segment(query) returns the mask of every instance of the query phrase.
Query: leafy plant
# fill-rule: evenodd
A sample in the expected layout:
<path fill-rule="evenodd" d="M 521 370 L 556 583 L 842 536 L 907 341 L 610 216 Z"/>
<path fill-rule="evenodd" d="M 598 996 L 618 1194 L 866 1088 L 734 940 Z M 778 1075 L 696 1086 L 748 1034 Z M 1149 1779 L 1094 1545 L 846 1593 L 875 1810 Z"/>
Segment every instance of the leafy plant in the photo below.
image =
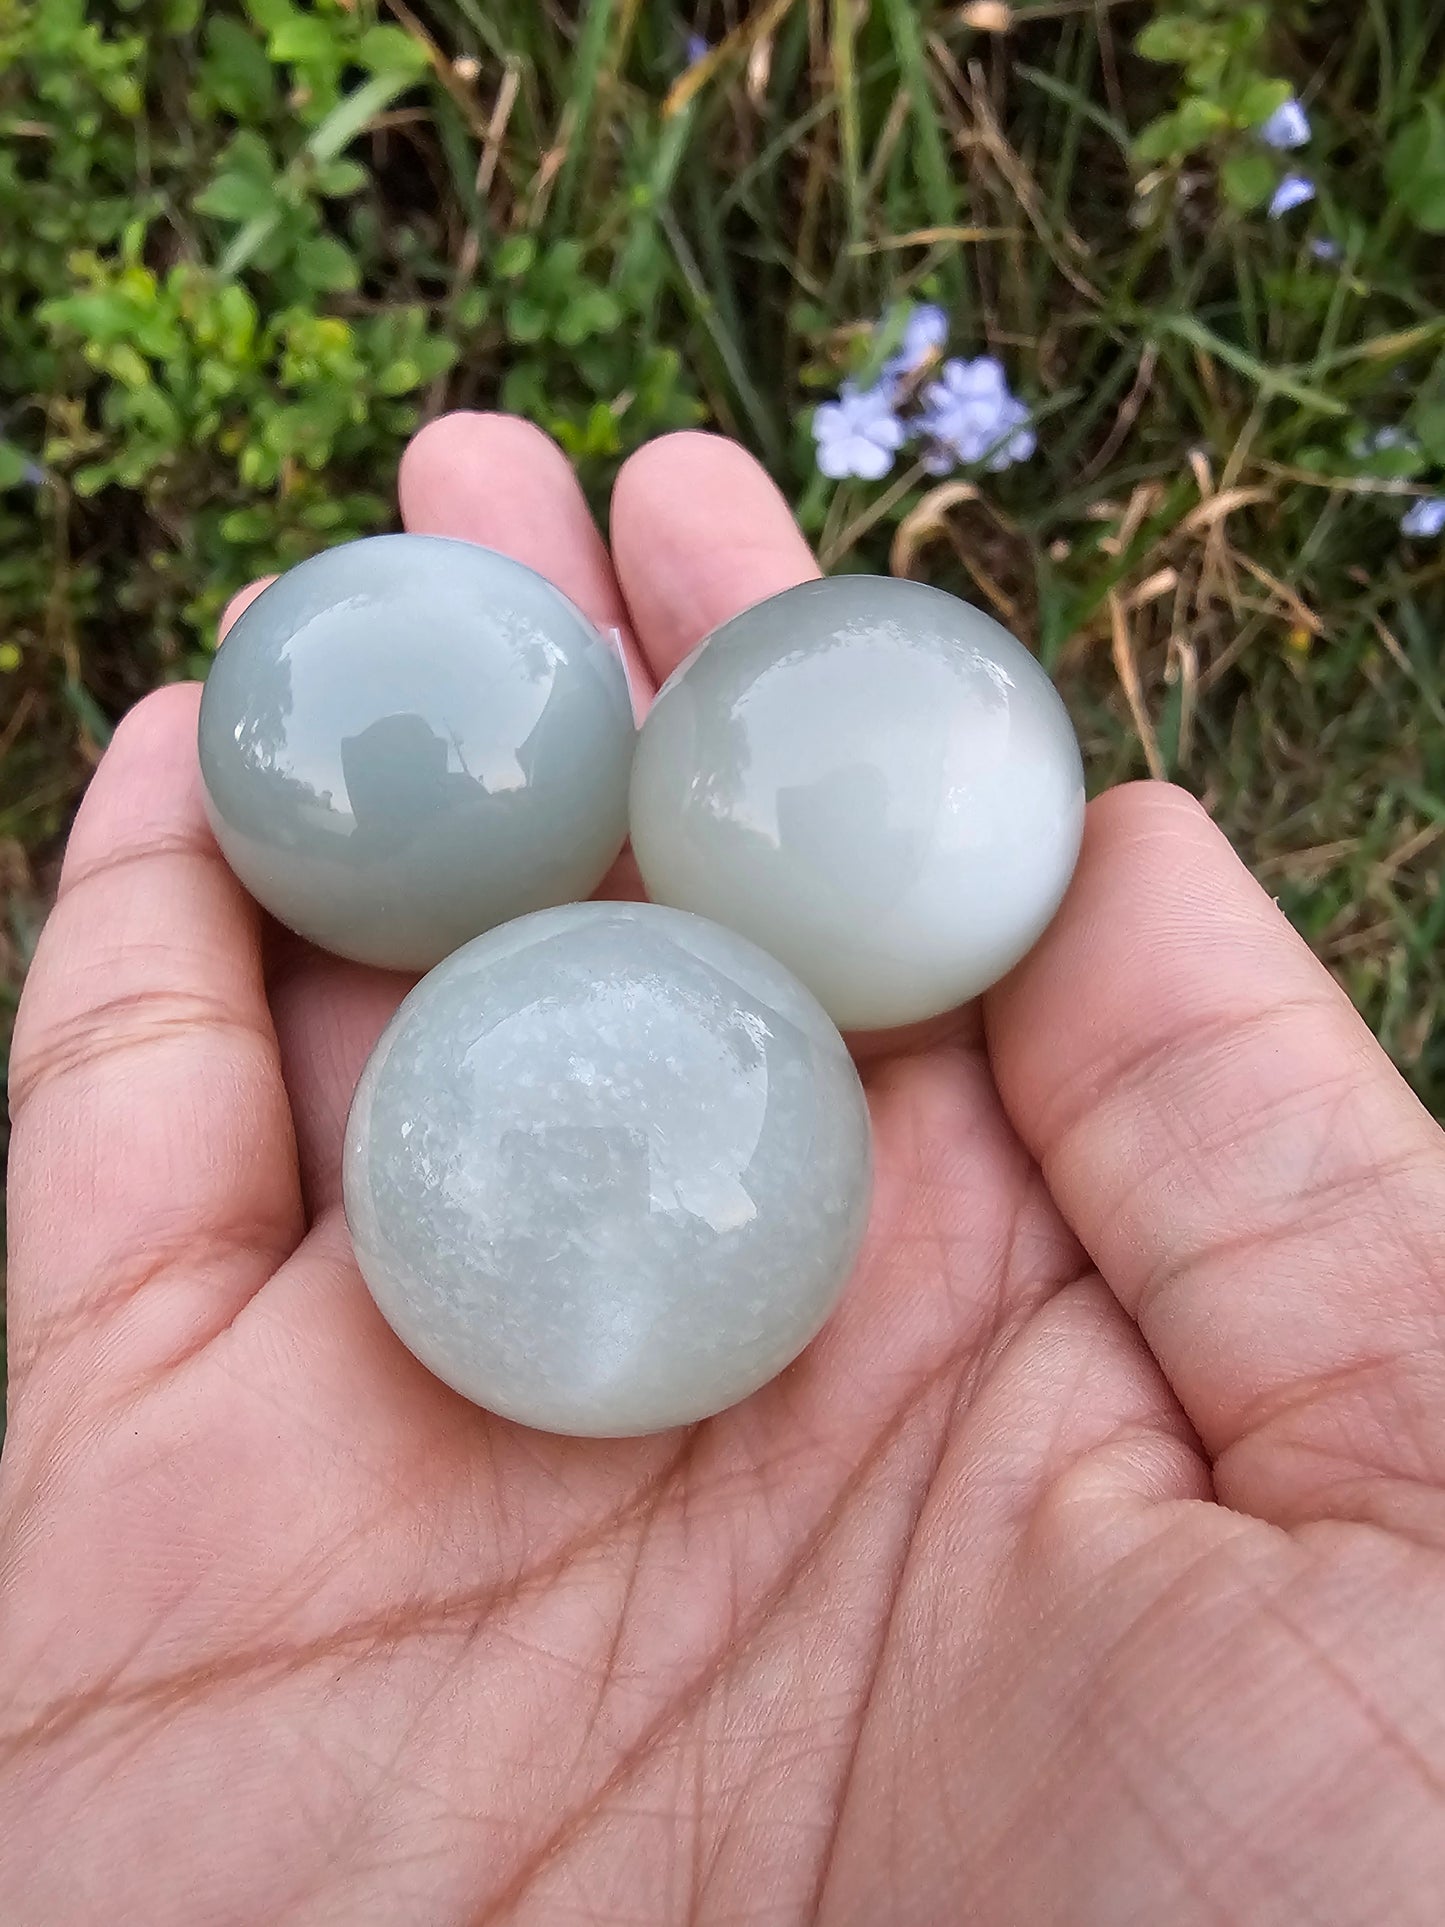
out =
<path fill-rule="evenodd" d="M 60 509 L 31 521 L 32 547 L 50 547 L 52 576 L 67 580 L 66 627 L 92 620 L 68 554 L 85 538 L 85 503 L 123 500 L 146 550 L 141 569 L 110 550 L 95 587 L 145 620 L 162 666 L 198 667 L 222 605 L 238 585 L 322 545 L 384 526 L 392 511 L 378 486 L 438 384 L 463 356 L 509 357 L 502 398 L 544 422 L 580 460 L 607 465 L 650 434 L 702 418 L 677 352 L 658 346 L 656 258 L 645 201 L 605 247 L 523 231 L 472 249 L 463 276 L 441 223 L 384 209 L 365 144 L 379 117 L 411 100 L 448 110 L 446 90 L 431 91 L 437 51 L 425 37 L 379 17 L 373 0 L 246 0 L 245 6 L 202 10 L 198 0 L 162 0 L 143 15 L 160 33 L 125 32 L 113 10 L 73 0 L 0 0 L 0 337 L 6 349 L 0 432 L 0 490 Z M 0 626 L 11 670 L 22 660 L 53 677 L 55 602 L 40 574 L 0 582 Z"/>
<path fill-rule="evenodd" d="M 502 246 L 495 267 L 503 289 L 502 309 L 508 342 L 521 350 L 501 385 L 502 406 L 540 422 L 580 462 L 616 457 L 653 433 L 695 425 L 704 412 L 685 382 L 677 350 L 651 345 L 619 369 L 618 336 L 626 315 L 625 298 L 637 288 L 611 289 L 587 270 L 583 248 L 573 240 L 561 240 L 541 249 L 525 234 Z"/>
<path fill-rule="evenodd" d="M 1157 13 L 1136 39 L 1137 51 L 1148 60 L 1177 66 L 1183 69 L 1183 91 L 1178 104 L 1149 123 L 1136 138 L 1135 151 L 1143 161 L 1177 161 L 1231 133 L 1258 127 L 1289 97 L 1290 86 L 1264 71 L 1263 52 L 1270 25 L 1269 10 L 1262 4 L 1237 5 L 1237 0 L 1190 0 Z"/>
<path fill-rule="evenodd" d="M 1422 101 L 1394 136 L 1387 159 L 1386 177 L 1395 202 L 1422 232 L 1445 235 L 1445 99 L 1428 97 Z"/>
<path fill-rule="evenodd" d="M 1265 203 L 1278 181 L 1277 169 L 1270 155 L 1248 140 L 1291 97 L 1290 83 L 1271 72 L 1268 55 L 1272 19 L 1270 9 L 1256 0 L 1242 5 L 1236 0 L 1170 0 L 1139 33 L 1135 48 L 1147 61 L 1181 68 L 1181 92 L 1175 104 L 1149 122 L 1134 139 L 1134 152 L 1141 163 L 1177 165 L 1193 154 L 1207 151 L 1219 155 L 1221 188 L 1232 205 L 1247 211 Z"/>

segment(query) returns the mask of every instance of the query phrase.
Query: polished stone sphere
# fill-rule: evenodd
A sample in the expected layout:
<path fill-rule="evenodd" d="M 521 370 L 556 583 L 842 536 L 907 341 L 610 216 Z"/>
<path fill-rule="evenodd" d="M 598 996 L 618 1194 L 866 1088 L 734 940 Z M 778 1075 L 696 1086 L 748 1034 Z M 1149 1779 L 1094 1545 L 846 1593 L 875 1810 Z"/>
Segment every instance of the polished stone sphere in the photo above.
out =
<path fill-rule="evenodd" d="M 591 894 L 625 842 L 628 774 L 636 736 L 620 656 L 564 596 L 531 569 L 472 543 L 398 534 L 340 546 L 291 569 L 244 611 L 219 651 L 203 692 L 199 731 L 201 766 L 212 829 L 231 867 L 255 898 L 283 923 L 324 948 L 365 963 L 422 971 L 480 932 L 523 913 Z"/>
<path fill-rule="evenodd" d="M 697 912 L 744 934 L 787 964 L 844 1029 L 890 1028 L 939 1014 L 978 994 L 1006 973 L 1038 939 L 1060 904 L 1078 857 L 1086 798 L 1078 743 L 1063 704 L 1036 659 L 987 614 L 926 584 L 845 575 L 790 588 L 716 630 L 664 685 L 641 730 L 631 787 L 631 840 L 652 899 Z"/>
<path fill-rule="evenodd" d="M 844 1290 L 866 1223 L 870 1190 L 870 1132 L 861 1084 L 840 1036 L 812 996 L 776 962 L 736 935 L 689 914 L 645 904 L 588 903 L 542 912 L 480 936 L 425 977 L 399 1009 L 363 1072 L 347 1127 L 344 1197 L 358 1264 L 378 1307 L 405 1345 L 442 1380 L 489 1411 L 544 1430 L 597 1437 L 644 1434 L 706 1417 L 742 1399 L 787 1366 L 817 1332 Z"/>

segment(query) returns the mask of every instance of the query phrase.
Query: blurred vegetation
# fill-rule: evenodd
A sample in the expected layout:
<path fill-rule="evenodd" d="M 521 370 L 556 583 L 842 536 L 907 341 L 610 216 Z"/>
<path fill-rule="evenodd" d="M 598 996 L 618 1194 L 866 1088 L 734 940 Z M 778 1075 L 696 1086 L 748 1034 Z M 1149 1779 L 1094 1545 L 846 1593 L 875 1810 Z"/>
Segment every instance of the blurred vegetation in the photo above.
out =
<path fill-rule="evenodd" d="M 698 422 L 741 436 L 777 474 L 829 568 L 896 568 L 984 600 L 1036 648 L 1067 691 L 1097 785 L 1152 770 L 1200 792 L 1436 1109 L 1444 1108 L 1445 545 L 1405 537 L 1402 514 L 1445 482 L 1445 0 L 1144 0 L 930 1 L 926 0 L 424 0 L 0 2 L 0 995 L 13 1007 L 69 810 L 118 713 L 158 679 L 203 673 L 218 611 L 235 588 L 318 547 L 387 525 L 399 447 L 420 418 L 450 404 L 504 406 L 537 418 L 567 445 L 599 504 L 622 455 L 650 435 Z M 826 483 L 814 467 L 809 411 L 845 377 L 874 370 L 908 299 L 944 303 L 958 354 L 996 353 L 1038 416 L 1039 454 L 1006 474 L 934 478 L 905 458 L 885 483 Z M 1259 127 L 1291 94 L 1305 101 L 1313 132 L 1305 153 L 1273 152 Z M 1269 203 L 1286 171 L 1304 169 L 1318 190 L 1312 205 L 1272 219 Z"/>

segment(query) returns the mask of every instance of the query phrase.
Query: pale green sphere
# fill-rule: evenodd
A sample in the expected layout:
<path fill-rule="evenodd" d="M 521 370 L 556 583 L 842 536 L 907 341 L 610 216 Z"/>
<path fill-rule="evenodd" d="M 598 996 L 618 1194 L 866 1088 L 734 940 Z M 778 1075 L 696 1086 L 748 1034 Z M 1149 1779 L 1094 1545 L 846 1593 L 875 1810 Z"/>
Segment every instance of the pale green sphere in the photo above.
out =
<path fill-rule="evenodd" d="M 710 1416 L 748 1395 L 788 1365 L 819 1330 L 845 1288 L 868 1217 L 871 1163 L 868 1113 L 857 1073 L 839 1034 L 815 1000 L 781 965 L 738 936 L 694 916 L 648 904 L 588 903 L 542 912 L 478 937 L 424 978 L 400 1008 L 363 1072 L 347 1127 L 344 1197 L 358 1264 L 377 1305 L 401 1340 L 439 1378 L 490 1412 L 554 1432 L 601 1436 L 644 1434 Z"/>
<path fill-rule="evenodd" d="M 236 622 L 211 668 L 200 709 L 199 749 L 208 813 L 223 854 L 254 897 L 280 921 L 324 948 L 365 963 L 421 971 L 487 928 L 529 911 L 591 894 L 618 856 L 626 835 L 627 788 L 635 733 L 624 671 L 616 651 L 556 588 L 522 564 L 472 543 L 396 534 L 340 546 L 299 565 L 266 589 Z"/>
<path fill-rule="evenodd" d="M 633 769 L 630 812 L 633 846 L 650 897 L 736 928 L 788 965 L 844 1029 L 888 1028 L 937 1015 L 976 995 L 1003 976 L 1039 938 L 1063 899 L 1080 850 L 1086 792 L 1078 744 L 1064 706 L 1042 668 L 1022 645 L 982 611 L 926 585 L 887 578 L 843 576 L 795 587 L 747 611 L 715 632 L 665 683 L 642 728 Z"/>

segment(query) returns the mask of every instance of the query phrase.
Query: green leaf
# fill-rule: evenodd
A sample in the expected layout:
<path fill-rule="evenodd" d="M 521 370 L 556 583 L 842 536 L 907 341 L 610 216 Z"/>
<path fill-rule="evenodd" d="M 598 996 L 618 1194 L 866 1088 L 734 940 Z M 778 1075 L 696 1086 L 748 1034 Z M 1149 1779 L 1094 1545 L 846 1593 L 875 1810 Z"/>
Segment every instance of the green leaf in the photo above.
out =
<path fill-rule="evenodd" d="M 1239 126 L 1250 129 L 1262 126 L 1291 95 L 1292 89 L 1287 81 L 1256 77 L 1247 82 L 1234 100 L 1234 119 Z"/>
<path fill-rule="evenodd" d="M 1445 108 L 1433 100 L 1425 100 L 1392 141 L 1386 163 L 1386 177 L 1393 190 L 1406 189 L 1419 174 L 1445 172 Z"/>
<path fill-rule="evenodd" d="M 1423 473 L 1427 464 L 1419 447 L 1406 444 L 1401 446 L 1380 448 L 1362 457 L 1357 464 L 1358 472 L 1375 479 L 1400 481 L 1413 479 Z"/>
<path fill-rule="evenodd" d="M 1438 403 L 1421 408 L 1413 419 L 1414 431 L 1422 448 L 1435 464 L 1445 465 L 1445 404 Z"/>
<path fill-rule="evenodd" d="M 1295 459 L 1297 466 L 1315 473 L 1330 474 L 1342 472 L 1340 459 L 1336 451 L 1319 443 L 1307 443 L 1297 451 Z"/>
<path fill-rule="evenodd" d="M 431 64 L 429 52 L 419 39 L 397 26 L 377 25 L 364 32 L 354 49 L 355 61 L 373 73 L 420 74 L 427 71 Z"/>
<path fill-rule="evenodd" d="M 537 245 L 534 238 L 527 234 L 518 234 L 507 238 L 501 245 L 496 254 L 494 264 L 496 275 L 505 280 L 517 280 L 526 276 L 535 262 L 537 255 Z"/>
<path fill-rule="evenodd" d="M 1437 101 L 1427 100 L 1393 139 L 1387 156 L 1385 174 L 1394 200 L 1423 232 L 1445 233 L 1445 108 Z"/>
<path fill-rule="evenodd" d="M 272 60 L 295 65 L 315 65 L 327 70 L 338 69 L 342 63 L 342 53 L 336 33 L 319 18 L 297 14 L 281 24 L 269 35 L 269 52 Z"/>
<path fill-rule="evenodd" d="M 1228 117 L 1224 110 L 1216 101 L 1200 96 L 1190 96 L 1181 103 L 1176 116 L 1178 135 L 1185 152 L 1192 151 L 1206 144 L 1228 125 Z"/>
<path fill-rule="evenodd" d="M 296 264 L 298 274 L 309 288 L 322 292 L 335 292 L 355 289 L 360 279 L 357 263 L 350 250 L 332 236 L 318 235 L 307 240 L 297 251 Z"/>
<path fill-rule="evenodd" d="M 404 85 L 393 76 L 376 76 L 338 102 L 309 136 L 303 154 L 312 167 L 337 159 L 370 121 L 387 107 Z M 275 230 L 280 217 L 276 211 L 247 223 L 236 236 L 219 267 L 222 278 L 233 278 L 249 265 L 272 266 L 282 257 Z"/>
<path fill-rule="evenodd" d="M 1234 207 L 1249 212 L 1259 207 L 1269 198 L 1276 181 L 1276 164 L 1269 156 L 1250 152 L 1242 152 L 1229 156 L 1220 171 L 1221 184 L 1226 198 Z"/>
<path fill-rule="evenodd" d="M 1165 113 L 1143 127 L 1133 144 L 1135 157 L 1141 164 L 1148 165 L 1181 158 L 1187 151 L 1187 144 L 1181 139 L 1177 113 Z"/>
<path fill-rule="evenodd" d="M 151 381 L 151 371 L 148 362 L 130 341 L 122 341 L 111 347 L 99 363 L 125 388 L 140 389 Z"/>
<path fill-rule="evenodd" d="M 30 479 L 32 466 L 29 460 L 20 449 L 8 441 L 0 440 L 0 491 L 9 490 Z"/>
<path fill-rule="evenodd" d="M 243 172 L 229 171 L 220 174 L 196 198 L 194 204 L 198 212 L 221 220 L 243 222 L 262 217 L 270 213 L 276 203 L 276 189 L 274 181 Z"/>
<path fill-rule="evenodd" d="M 1423 177 L 1408 195 L 1399 197 L 1402 205 L 1414 223 L 1422 232 L 1430 234 L 1445 234 L 1445 174 Z"/>
<path fill-rule="evenodd" d="M 376 392 L 388 396 L 398 396 L 411 392 L 422 384 L 421 370 L 414 361 L 404 359 L 393 362 L 379 372 L 375 380 Z"/>
<path fill-rule="evenodd" d="M 247 129 L 238 133 L 221 154 L 216 175 L 233 174 L 243 176 L 273 190 L 277 175 L 276 162 L 268 143 L 255 131 Z"/>
<path fill-rule="evenodd" d="M 621 314 L 617 301 L 605 289 L 593 288 L 584 291 L 570 304 L 559 319 L 554 332 L 556 339 L 561 345 L 575 347 L 592 337 L 611 333 L 620 325 Z"/>
<path fill-rule="evenodd" d="M 1160 64 L 1186 64 L 1198 56 L 1207 30 L 1203 24 L 1178 15 L 1163 15 L 1150 22 L 1140 33 L 1135 41 L 1136 51 L 1144 58 Z"/>
<path fill-rule="evenodd" d="M 548 311 L 543 304 L 530 296 L 518 295 L 509 302 L 507 310 L 507 332 L 512 341 L 520 345 L 528 345 L 542 340 L 547 335 L 549 319 Z"/>
<path fill-rule="evenodd" d="M 290 0 L 246 0 L 246 11 L 259 27 L 269 34 L 277 31 L 296 15 Z"/>
<path fill-rule="evenodd" d="M 555 243 L 549 247 L 532 277 L 535 288 L 544 298 L 549 297 L 559 303 L 570 298 L 583 279 L 583 249 L 577 241 L 566 240 Z"/>
<path fill-rule="evenodd" d="M 370 178 L 365 168 L 357 161 L 341 158 L 319 166 L 313 179 L 319 193 L 330 198 L 350 196 L 364 187 Z"/>
<path fill-rule="evenodd" d="M 47 304 L 41 310 L 41 322 L 69 332 L 83 339 L 91 346 L 104 345 L 125 340 L 131 332 L 133 313 L 131 305 L 121 296 L 108 290 L 62 298 Z"/>
<path fill-rule="evenodd" d="M 261 43 L 237 21 L 222 15 L 207 24 L 206 51 L 201 70 L 201 83 L 210 99 L 239 122 L 267 119 L 276 104 L 276 87 L 272 69 Z"/>
<path fill-rule="evenodd" d="M 413 359 L 418 370 L 419 382 L 427 382 L 449 371 L 458 359 L 458 349 L 454 342 L 438 337 L 421 341 L 414 352 Z"/>
<path fill-rule="evenodd" d="M 1436 175 L 1421 181 L 1418 190 L 1404 203 L 1416 226 L 1423 232 L 1430 234 L 1445 234 L 1445 175 Z"/>
<path fill-rule="evenodd" d="M 486 320 L 491 310 L 489 291 L 483 286 L 475 286 L 466 290 L 457 303 L 455 314 L 457 326 L 466 331 L 477 330 Z"/>

